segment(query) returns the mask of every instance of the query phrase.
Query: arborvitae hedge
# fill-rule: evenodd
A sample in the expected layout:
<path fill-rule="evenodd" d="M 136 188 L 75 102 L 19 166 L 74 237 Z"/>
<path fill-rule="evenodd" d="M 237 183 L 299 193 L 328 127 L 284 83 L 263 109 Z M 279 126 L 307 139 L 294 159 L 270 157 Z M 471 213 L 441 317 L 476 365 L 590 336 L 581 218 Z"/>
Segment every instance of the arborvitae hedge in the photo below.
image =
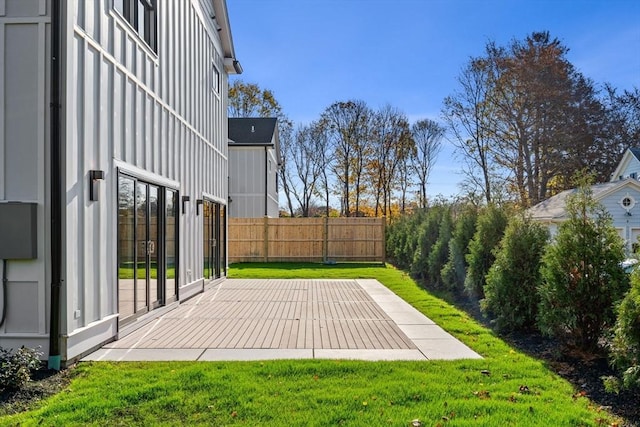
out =
<path fill-rule="evenodd" d="M 427 275 L 429 282 L 432 286 L 440 287 L 442 284 L 441 271 L 443 267 L 447 262 L 449 253 L 448 248 L 452 233 L 452 221 L 450 209 L 446 208 L 443 211 L 441 216 L 437 239 L 430 251 L 427 261 Z"/>
<path fill-rule="evenodd" d="M 461 292 L 464 288 L 464 282 L 466 274 L 467 264 L 465 257 L 469 243 L 475 232 L 478 213 L 477 207 L 473 206 L 467 206 L 458 214 L 454 221 L 454 228 L 451 239 L 448 246 L 448 259 L 441 272 L 441 276 L 444 286 L 451 291 L 456 292 Z"/>
<path fill-rule="evenodd" d="M 625 257 L 623 243 L 612 223 L 612 219 L 603 207 L 595 201 L 588 186 L 582 186 L 567 202 L 568 219 L 560 225 L 556 236 L 545 252 L 541 269 L 543 280 L 540 290 L 539 326 L 542 331 L 585 350 L 595 350 L 603 331 L 614 323 L 614 306 L 621 300 L 628 288 L 628 279 L 620 264 Z"/>
<path fill-rule="evenodd" d="M 484 293 L 485 277 L 494 261 L 495 257 L 493 250 L 499 243 L 504 233 L 507 223 L 507 217 L 505 210 L 494 205 L 490 205 L 482 210 L 478 217 L 477 226 L 474 236 L 470 242 L 466 256 L 466 260 L 468 265 L 464 286 L 467 293 L 480 299 L 484 298 Z"/>
<path fill-rule="evenodd" d="M 614 330 L 614 337 L 611 346 L 611 356 L 612 364 L 622 373 L 623 384 L 625 388 L 640 388 L 640 267 L 638 267 L 633 274 L 631 281 L 631 288 L 620 305 L 618 311 L 617 319 Z"/>
<path fill-rule="evenodd" d="M 496 251 L 496 258 L 487 275 L 484 290 L 485 298 L 481 304 L 483 312 L 492 318 L 499 330 L 527 330 L 535 327 L 539 302 L 538 289 L 541 283 L 540 268 L 541 259 L 545 249 L 549 235 L 547 228 L 540 224 L 519 216 L 511 218 L 499 246 Z"/>

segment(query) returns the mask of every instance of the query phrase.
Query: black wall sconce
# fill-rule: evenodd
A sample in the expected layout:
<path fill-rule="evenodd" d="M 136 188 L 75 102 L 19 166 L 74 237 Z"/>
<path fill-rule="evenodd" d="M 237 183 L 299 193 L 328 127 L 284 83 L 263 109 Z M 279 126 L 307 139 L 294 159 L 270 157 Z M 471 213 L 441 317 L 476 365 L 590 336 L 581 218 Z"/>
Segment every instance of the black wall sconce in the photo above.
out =
<path fill-rule="evenodd" d="M 99 201 L 99 181 L 104 179 L 104 171 L 100 170 L 89 170 L 89 201 Z"/>
<path fill-rule="evenodd" d="M 200 211 L 200 207 L 203 205 L 204 201 L 203 199 L 197 199 L 196 202 L 196 215 L 199 215 Z"/>
<path fill-rule="evenodd" d="M 186 211 L 186 206 L 185 208 L 186 203 L 190 201 L 190 196 L 182 196 L 182 213 L 184 214 Z"/>

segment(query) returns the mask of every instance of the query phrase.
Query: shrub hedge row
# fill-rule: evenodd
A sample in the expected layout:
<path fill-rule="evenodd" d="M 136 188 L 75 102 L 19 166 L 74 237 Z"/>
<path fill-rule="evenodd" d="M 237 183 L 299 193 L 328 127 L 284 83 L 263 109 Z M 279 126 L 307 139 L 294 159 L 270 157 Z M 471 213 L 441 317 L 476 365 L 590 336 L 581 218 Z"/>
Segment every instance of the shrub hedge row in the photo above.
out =
<path fill-rule="evenodd" d="M 640 386 L 640 269 L 633 275 L 631 290 L 628 276 L 620 266 L 625 256 L 623 243 L 606 211 L 594 200 L 588 186 L 582 186 L 567 204 L 568 219 L 559 226 L 556 234 L 550 239 L 547 227 L 528 219 L 525 212 L 502 206 L 477 207 L 473 205 L 441 204 L 398 219 L 387 228 L 387 256 L 397 266 L 409 271 L 431 288 L 443 289 L 477 299 L 483 312 L 500 331 L 538 331 L 556 338 L 565 344 L 592 351 L 603 341 L 608 343 L 612 364 L 618 368 L 627 387 Z"/>

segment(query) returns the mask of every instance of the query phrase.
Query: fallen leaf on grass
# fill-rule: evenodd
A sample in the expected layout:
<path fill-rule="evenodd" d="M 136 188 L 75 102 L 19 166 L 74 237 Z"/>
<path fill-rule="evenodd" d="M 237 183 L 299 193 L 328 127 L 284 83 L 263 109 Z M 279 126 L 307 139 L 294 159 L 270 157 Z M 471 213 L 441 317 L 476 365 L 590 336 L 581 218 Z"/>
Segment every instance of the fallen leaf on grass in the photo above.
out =
<path fill-rule="evenodd" d="M 486 390 L 480 390 L 482 391 L 477 391 L 473 392 L 474 395 L 482 399 L 486 399 L 490 398 L 490 392 Z"/>

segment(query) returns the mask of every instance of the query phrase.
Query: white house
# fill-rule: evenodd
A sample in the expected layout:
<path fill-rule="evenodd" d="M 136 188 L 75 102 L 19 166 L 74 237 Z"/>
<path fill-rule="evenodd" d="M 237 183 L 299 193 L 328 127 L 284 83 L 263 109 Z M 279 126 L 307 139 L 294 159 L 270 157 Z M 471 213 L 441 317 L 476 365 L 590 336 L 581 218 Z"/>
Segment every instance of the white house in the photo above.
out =
<path fill-rule="evenodd" d="M 639 242 L 640 234 L 640 182 L 638 178 L 640 171 L 640 149 L 630 148 L 624 155 L 610 182 L 593 185 L 591 189 L 595 200 L 601 203 L 612 217 L 614 225 L 626 243 L 627 250 L 629 254 Z M 566 219 L 567 215 L 565 207 L 568 196 L 576 192 L 575 188 L 562 192 L 530 208 L 528 212 L 533 219 L 547 224 L 552 235 L 556 234 L 558 225 Z"/>
<path fill-rule="evenodd" d="M 640 148 L 629 148 L 623 156 L 618 166 L 611 176 L 611 182 L 624 179 L 629 178 L 640 180 Z"/>
<path fill-rule="evenodd" d="M 277 122 L 277 118 L 229 118 L 229 191 L 230 195 L 229 216 L 238 218 L 279 217 L 278 186 L 278 172 L 281 162 Z"/>
<path fill-rule="evenodd" d="M 234 50 L 225 0 L 0 0 L 0 37 L 2 48 L 0 67 L 0 256 L 5 298 L 0 303 L 0 347 L 40 346 L 53 368 L 67 364 L 108 341 L 115 340 L 203 289 L 210 280 L 224 276 L 226 267 L 226 216 L 228 195 L 227 120 L 228 75 L 242 72 Z"/>

